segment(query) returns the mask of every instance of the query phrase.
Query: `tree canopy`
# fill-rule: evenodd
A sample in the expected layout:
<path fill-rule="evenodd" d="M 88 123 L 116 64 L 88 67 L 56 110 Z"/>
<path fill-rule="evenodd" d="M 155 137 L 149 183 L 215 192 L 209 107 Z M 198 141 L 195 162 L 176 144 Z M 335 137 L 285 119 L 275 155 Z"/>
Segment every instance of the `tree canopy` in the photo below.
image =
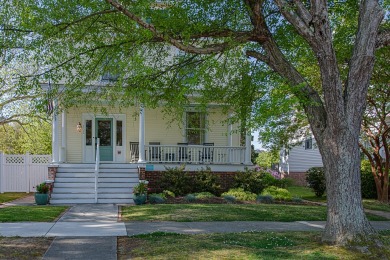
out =
<path fill-rule="evenodd" d="M 39 87 L 41 82 L 50 80 L 54 83 L 50 93 L 60 100 L 63 107 L 88 102 L 103 100 L 122 106 L 142 104 L 153 107 L 164 101 L 166 110 L 182 108 L 192 100 L 204 106 L 210 102 L 217 102 L 234 111 L 236 116 L 247 125 L 254 122 L 262 126 L 268 116 L 288 120 L 287 110 L 304 110 L 323 157 L 327 179 L 328 209 L 328 219 L 323 239 L 340 245 L 375 233 L 364 215 L 360 197 L 359 178 L 360 170 L 358 141 L 362 116 L 366 102 L 366 95 L 374 64 L 375 49 L 389 45 L 390 40 L 387 20 L 382 23 L 384 15 L 383 7 L 388 8 L 389 1 L 366 0 L 324 1 L 247 0 L 239 1 L 228 0 L 141 1 L 95 0 L 91 1 L 49 0 L 6 1 L 2 7 L 2 30 L 6 33 L 3 46 L 10 48 L 20 48 L 40 66 L 41 70 L 30 77 L 28 84 L 22 84 L 25 89 Z M 109 73 L 111 77 L 101 77 Z"/>

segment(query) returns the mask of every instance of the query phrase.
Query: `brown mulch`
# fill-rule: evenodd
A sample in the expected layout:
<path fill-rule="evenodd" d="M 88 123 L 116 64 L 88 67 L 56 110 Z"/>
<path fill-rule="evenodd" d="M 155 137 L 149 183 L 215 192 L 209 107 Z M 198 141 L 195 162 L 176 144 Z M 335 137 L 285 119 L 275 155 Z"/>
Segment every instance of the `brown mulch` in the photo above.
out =
<path fill-rule="evenodd" d="M 19 259 L 41 259 L 49 247 L 52 242 L 54 238 L 32 238 L 10 237 L 0 237 L 0 259 L 14 260 Z"/>
<path fill-rule="evenodd" d="M 130 259 L 133 257 L 132 252 L 135 249 L 143 246 L 144 242 L 140 239 L 135 238 L 123 237 L 117 237 L 117 259 Z"/>

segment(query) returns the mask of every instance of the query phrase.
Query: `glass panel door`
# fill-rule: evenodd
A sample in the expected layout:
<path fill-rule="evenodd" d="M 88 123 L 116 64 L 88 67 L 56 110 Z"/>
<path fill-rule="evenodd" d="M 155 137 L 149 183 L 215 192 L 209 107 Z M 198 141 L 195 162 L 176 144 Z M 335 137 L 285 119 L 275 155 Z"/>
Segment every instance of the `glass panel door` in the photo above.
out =
<path fill-rule="evenodd" d="M 96 118 L 96 137 L 101 139 L 100 140 L 100 160 L 103 161 L 113 161 L 113 120 L 111 119 L 102 119 L 98 118 L 97 120 Z"/>

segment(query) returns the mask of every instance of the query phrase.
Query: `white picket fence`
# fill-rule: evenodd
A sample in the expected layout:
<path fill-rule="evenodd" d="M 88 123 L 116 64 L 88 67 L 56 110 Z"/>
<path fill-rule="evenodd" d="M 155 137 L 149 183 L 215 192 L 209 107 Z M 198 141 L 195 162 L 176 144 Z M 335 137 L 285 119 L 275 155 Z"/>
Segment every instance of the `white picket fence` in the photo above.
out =
<path fill-rule="evenodd" d="M 28 154 L 22 155 L 7 155 L 0 152 L 0 193 L 9 192 L 34 192 L 36 185 L 41 183 L 48 179 L 48 166 L 51 161 L 51 155 L 32 155 Z"/>

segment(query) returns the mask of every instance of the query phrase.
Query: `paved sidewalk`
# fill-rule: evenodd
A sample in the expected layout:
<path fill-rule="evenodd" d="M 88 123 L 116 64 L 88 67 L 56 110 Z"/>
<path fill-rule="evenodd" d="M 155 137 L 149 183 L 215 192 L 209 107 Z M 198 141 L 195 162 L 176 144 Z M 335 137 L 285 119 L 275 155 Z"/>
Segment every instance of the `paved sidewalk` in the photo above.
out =
<path fill-rule="evenodd" d="M 3 208 L 13 206 L 32 206 L 36 205 L 35 202 L 34 193 L 26 193 L 26 197 L 21 198 L 8 202 L 7 202 L 0 204 L 0 208 Z"/>

